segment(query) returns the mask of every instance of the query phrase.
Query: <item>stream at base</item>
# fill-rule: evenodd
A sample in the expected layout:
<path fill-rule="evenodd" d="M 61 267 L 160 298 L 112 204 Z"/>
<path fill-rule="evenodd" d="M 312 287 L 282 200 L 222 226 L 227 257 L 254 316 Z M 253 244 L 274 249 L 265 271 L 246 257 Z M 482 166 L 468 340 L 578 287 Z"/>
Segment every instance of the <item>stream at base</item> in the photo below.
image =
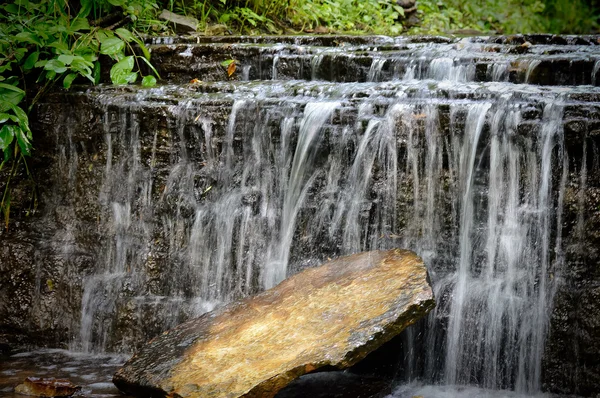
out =
<path fill-rule="evenodd" d="M 25 396 L 14 392 L 14 388 L 28 377 L 57 378 L 64 378 L 83 388 L 74 397 L 106 398 L 133 398 L 128 395 L 124 395 L 112 384 L 112 377 L 116 370 L 123 365 L 130 356 L 118 354 L 87 354 L 58 349 L 44 349 L 35 351 L 18 353 L 7 357 L 0 357 L 0 398 L 20 398 Z M 463 398 L 567 398 L 567 396 L 544 394 L 526 395 L 504 390 L 491 390 L 470 386 L 425 385 L 417 383 L 412 383 L 393 386 L 393 381 L 371 376 L 358 375 L 350 372 L 334 371 L 305 375 L 291 384 L 279 393 L 275 398 L 299 398 L 308 396 L 315 398 L 450 398 L 458 397 Z M 577 398 L 575 395 L 568 398 Z"/>

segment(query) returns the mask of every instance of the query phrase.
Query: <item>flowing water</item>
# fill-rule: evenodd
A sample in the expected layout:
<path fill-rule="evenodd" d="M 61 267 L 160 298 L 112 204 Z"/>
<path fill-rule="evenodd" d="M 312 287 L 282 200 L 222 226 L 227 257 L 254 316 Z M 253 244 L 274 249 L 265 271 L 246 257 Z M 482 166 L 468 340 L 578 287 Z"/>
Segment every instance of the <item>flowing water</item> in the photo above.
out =
<path fill-rule="evenodd" d="M 97 205 L 102 234 L 93 271 L 84 277 L 78 335 L 71 342 L 72 349 L 92 353 L 128 351 L 145 338 L 226 302 L 272 287 L 287 276 L 334 256 L 367 250 L 406 247 L 419 253 L 428 265 L 438 305 L 426 320 L 404 334 L 411 348 L 405 354 L 404 384 L 392 396 L 520 396 L 540 393 L 541 361 L 555 292 L 560 285 L 563 256 L 561 222 L 567 175 L 578 172 L 585 183 L 585 168 L 569 170 L 569 155 L 565 143 L 565 122 L 582 119 L 576 108 L 597 109 L 600 92 L 595 86 L 600 52 L 591 46 L 545 44 L 531 47 L 525 55 L 519 54 L 522 43 L 511 45 L 482 39 L 406 41 L 380 37 L 354 48 L 296 43 L 257 46 L 261 58 L 242 61 L 238 67 L 244 81 L 167 85 L 149 89 L 102 88 L 75 95 L 89 96 L 102 116 L 102 173 Z M 540 72 L 557 54 L 572 64 L 585 62 L 583 77 L 557 77 L 554 86 Z M 78 149 L 61 142 L 66 171 L 77 167 Z M 182 57 L 194 59 L 197 44 L 166 44 Z M 253 43 L 230 44 L 227 51 L 249 51 Z M 567 87 L 560 79 L 581 79 Z M 187 69 L 201 71 L 199 62 Z M 352 74 L 363 77 L 351 82 Z"/>

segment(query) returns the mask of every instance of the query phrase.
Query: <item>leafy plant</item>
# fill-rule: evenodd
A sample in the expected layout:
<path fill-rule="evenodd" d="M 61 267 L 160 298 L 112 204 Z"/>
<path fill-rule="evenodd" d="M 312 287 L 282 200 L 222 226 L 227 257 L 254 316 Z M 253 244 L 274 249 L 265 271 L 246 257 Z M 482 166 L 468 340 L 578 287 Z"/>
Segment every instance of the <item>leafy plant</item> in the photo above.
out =
<path fill-rule="evenodd" d="M 26 161 L 32 152 L 33 137 L 29 124 L 28 113 L 43 94 L 55 83 L 62 82 L 62 86 L 67 89 L 78 80 L 94 84 L 99 83 L 101 70 L 100 55 L 107 55 L 115 61 L 110 72 L 111 81 L 115 84 L 124 84 L 136 82 L 143 62 L 157 76 L 156 71 L 150 62 L 150 55 L 136 31 L 124 28 L 126 24 L 134 25 L 146 13 L 157 7 L 153 0 L 82 0 L 75 4 L 66 0 L 18 0 L 0 6 L 0 149 L 2 153 L 0 172 L 6 167 L 10 168 L 5 177 L 0 205 L 6 226 L 8 226 L 11 203 L 11 181 L 16 175 L 20 167 L 24 166 L 27 176 L 32 179 Z M 156 77 L 149 75 L 142 78 L 142 85 L 152 85 L 156 83 Z M 135 50 L 134 45 L 141 50 L 141 55 Z"/>

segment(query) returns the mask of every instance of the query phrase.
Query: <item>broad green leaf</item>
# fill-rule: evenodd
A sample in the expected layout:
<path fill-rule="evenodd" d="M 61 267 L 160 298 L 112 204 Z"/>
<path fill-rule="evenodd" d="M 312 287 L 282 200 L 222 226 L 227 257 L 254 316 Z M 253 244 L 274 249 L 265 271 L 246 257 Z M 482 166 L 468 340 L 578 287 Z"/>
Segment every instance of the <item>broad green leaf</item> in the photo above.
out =
<path fill-rule="evenodd" d="M 134 56 L 127 56 L 120 61 L 113 65 L 110 72 L 110 77 L 113 84 L 126 84 L 131 82 L 132 77 L 134 82 L 137 77 L 137 73 L 134 77 L 132 74 L 132 70 L 134 66 Z"/>
<path fill-rule="evenodd" d="M 39 52 L 35 51 L 28 56 L 23 65 L 23 66 L 26 71 L 29 70 L 33 69 L 38 60 L 39 56 Z"/>
<path fill-rule="evenodd" d="M 5 11 L 9 12 L 7 13 L 18 14 L 20 9 L 19 8 L 17 5 L 13 4 L 8 4 L 4 6 Z"/>
<path fill-rule="evenodd" d="M 221 62 L 221 66 L 226 67 L 227 67 L 231 64 L 235 62 L 235 60 L 231 59 L 226 60 Z"/>
<path fill-rule="evenodd" d="M 71 86 L 74 80 L 77 78 L 78 74 L 76 73 L 70 73 L 64 78 L 63 82 L 63 86 L 65 89 L 69 89 Z"/>
<path fill-rule="evenodd" d="M 20 88 L 13 85 L 8 84 L 4 83 L 0 83 L 0 89 L 4 89 L 24 94 L 25 92 L 21 89 Z"/>
<path fill-rule="evenodd" d="M 82 17 L 77 17 L 71 22 L 70 29 L 71 32 L 85 31 L 90 30 L 90 26 L 88 21 L 86 18 Z"/>
<path fill-rule="evenodd" d="M 138 73 L 136 72 L 133 72 L 126 74 L 124 77 L 127 83 L 135 83 L 137 79 L 138 75 Z"/>
<path fill-rule="evenodd" d="M 14 36 L 17 42 L 24 42 L 33 44 L 38 45 L 42 45 L 40 41 L 38 36 L 30 32 L 20 32 Z"/>
<path fill-rule="evenodd" d="M 32 133 L 29 126 L 29 122 L 28 117 L 25 111 L 21 108 L 17 106 L 13 106 L 12 109 L 16 116 L 17 116 L 19 125 L 21 128 L 26 134 L 27 138 L 32 139 Z"/>
<path fill-rule="evenodd" d="M 109 3 L 114 6 L 123 6 L 125 4 L 125 0 L 108 0 Z"/>
<path fill-rule="evenodd" d="M 65 54 L 61 54 L 57 59 L 65 65 L 70 65 L 75 57 L 72 55 Z"/>
<path fill-rule="evenodd" d="M 404 8 L 398 5 L 394 5 L 393 7 L 396 12 L 401 16 L 403 16 L 405 15 Z"/>
<path fill-rule="evenodd" d="M 48 61 L 44 67 L 45 70 L 52 71 L 58 74 L 59 73 L 64 73 L 67 69 L 67 68 L 63 62 L 57 59 L 53 59 Z"/>
<path fill-rule="evenodd" d="M 155 86 L 157 82 L 155 77 L 150 75 L 146 75 L 148 76 L 144 76 L 142 80 L 142 85 L 146 87 L 148 87 Z"/>
<path fill-rule="evenodd" d="M 0 113 L 0 124 L 4 123 L 9 120 L 11 115 L 10 115 L 7 113 Z"/>
<path fill-rule="evenodd" d="M 29 139 L 26 132 L 21 129 L 23 128 L 16 128 L 15 135 L 17 139 L 17 142 L 21 151 L 24 155 L 29 156 L 32 147 Z"/>
<path fill-rule="evenodd" d="M 12 66 L 13 62 L 9 62 L 4 65 L 1 65 L 0 68 L 0 73 L 3 73 L 7 71 L 12 71 Z"/>
<path fill-rule="evenodd" d="M 119 38 L 115 37 L 111 37 L 106 39 L 101 42 L 101 48 L 100 50 L 101 54 L 110 55 L 115 55 L 120 53 L 124 50 L 125 42 Z"/>
<path fill-rule="evenodd" d="M 28 50 L 24 47 L 20 47 L 22 48 L 17 48 L 14 52 L 14 56 L 16 60 L 20 62 L 24 57 L 27 51 Z"/>
<path fill-rule="evenodd" d="M 35 67 L 44 67 L 48 61 L 49 60 L 40 60 L 35 63 Z"/>
<path fill-rule="evenodd" d="M 16 105 L 12 107 L 12 109 L 16 116 L 19 118 L 20 122 L 20 123 L 27 124 L 28 124 L 28 117 L 25 111 L 23 111 L 23 109 Z"/>
<path fill-rule="evenodd" d="M 58 41 L 55 41 L 46 45 L 46 47 L 50 47 L 55 48 L 61 52 L 67 52 L 70 50 L 69 49 L 68 45 L 64 42 L 60 40 L 56 40 Z"/>
<path fill-rule="evenodd" d="M 11 107 L 19 104 L 23 98 L 24 98 L 25 94 L 7 90 L 0 90 L 0 112 L 6 112 L 11 109 Z"/>
<path fill-rule="evenodd" d="M 14 125 L 4 125 L 0 131 L 0 149 L 5 152 L 8 147 L 9 147 L 12 142 L 14 138 L 17 127 Z"/>
<path fill-rule="evenodd" d="M 80 50 L 75 51 L 75 54 L 91 64 L 99 58 L 96 56 L 96 52 L 92 51 L 89 47 L 87 47 Z"/>
<path fill-rule="evenodd" d="M 49 70 L 48 72 L 47 70 L 46 76 L 45 76 L 47 80 L 53 80 L 56 76 L 57 73 L 55 71 L 51 70 Z"/>
<path fill-rule="evenodd" d="M 135 40 L 135 38 L 132 33 L 128 30 L 124 28 L 119 28 L 115 30 L 115 32 L 119 37 L 128 42 Z"/>

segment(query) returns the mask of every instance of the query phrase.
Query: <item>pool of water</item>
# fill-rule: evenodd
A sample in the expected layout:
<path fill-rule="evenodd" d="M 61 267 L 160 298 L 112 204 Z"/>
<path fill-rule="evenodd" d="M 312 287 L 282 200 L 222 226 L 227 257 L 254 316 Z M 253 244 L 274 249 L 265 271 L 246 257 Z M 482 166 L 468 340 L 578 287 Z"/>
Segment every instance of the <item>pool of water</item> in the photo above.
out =
<path fill-rule="evenodd" d="M 97 355 L 78 353 L 56 349 L 46 349 L 15 354 L 9 357 L 0 357 L 0 398 L 21 398 L 25 396 L 14 393 L 14 388 L 29 376 L 48 378 L 64 378 L 82 387 L 75 396 L 80 396 L 100 398 L 118 397 L 125 398 L 112 383 L 112 376 L 118 368 L 122 366 L 129 357 L 124 355 Z"/>
<path fill-rule="evenodd" d="M 11 356 L 0 357 L 0 398 L 21 398 L 25 396 L 14 393 L 14 388 L 29 376 L 64 378 L 82 387 L 74 396 L 98 398 L 134 398 L 121 394 L 112 382 L 112 375 L 120 368 L 130 356 L 124 355 L 97 355 L 80 353 L 57 349 L 43 349 L 15 354 Z M 526 395 L 504 390 L 488 390 L 471 386 L 452 386 L 424 385 L 415 383 L 396 386 L 391 394 L 390 382 L 374 377 L 357 375 L 347 372 L 328 372 L 307 375 L 293 382 L 278 394 L 276 398 L 297 398 L 309 396 L 313 398 L 455 398 L 565 398 L 568 397 L 546 394 Z"/>

